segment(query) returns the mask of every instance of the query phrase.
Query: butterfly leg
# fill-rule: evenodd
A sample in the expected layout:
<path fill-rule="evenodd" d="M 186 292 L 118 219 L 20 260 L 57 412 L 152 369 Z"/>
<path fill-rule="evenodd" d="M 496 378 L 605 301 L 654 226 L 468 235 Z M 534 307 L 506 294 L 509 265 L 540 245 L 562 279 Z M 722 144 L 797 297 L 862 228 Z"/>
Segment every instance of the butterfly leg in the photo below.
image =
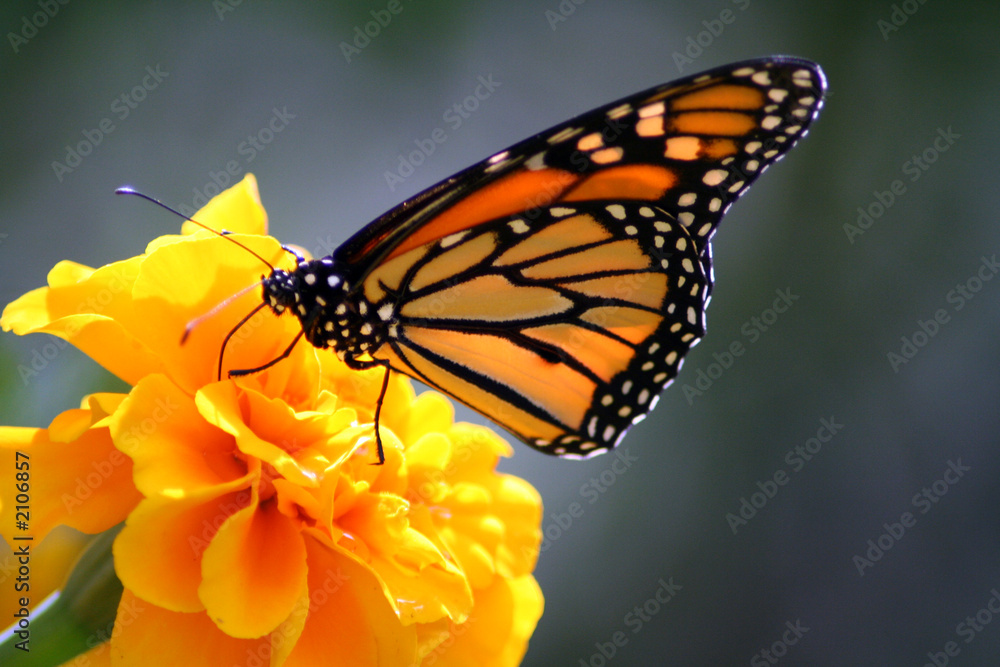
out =
<path fill-rule="evenodd" d="M 377 448 L 378 461 L 371 464 L 373 465 L 381 465 L 385 462 L 384 450 L 379 429 L 381 411 L 388 388 L 391 368 L 387 361 L 379 359 L 360 360 L 352 357 L 347 357 L 344 362 L 354 370 L 368 370 L 377 367 L 383 367 L 384 373 L 381 388 L 376 403 L 374 415 L 374 429 Z"/>
<path fill-rule="evenodd" d="M 378 459 L 378 463 L 372 465 L 382 465 L 385 460 L 384 452 L 379 430 L 380 416 L 381 410 L 388 387 L 390 372 L 390 368 L 388 364 L 379 364 L 384 366 L 384 373 L 383 380 L 379 396 L 376 403 L 376 408 L 374 418 L 374 428 L 376 440 Z"/>
<path fill-rule="evenodd" d="M 305 333 L 304 331 L 300 331 L 296 336 L 291 343 L 281 354 L 265 364 L 254 368 L 246 369 L 237 369 L 228 371 L 228 377 L 231 378 L 249 375 L 260 372 L 269 368 L 279 362 L 287 358 L 291 353 L 295 346 Z"/>

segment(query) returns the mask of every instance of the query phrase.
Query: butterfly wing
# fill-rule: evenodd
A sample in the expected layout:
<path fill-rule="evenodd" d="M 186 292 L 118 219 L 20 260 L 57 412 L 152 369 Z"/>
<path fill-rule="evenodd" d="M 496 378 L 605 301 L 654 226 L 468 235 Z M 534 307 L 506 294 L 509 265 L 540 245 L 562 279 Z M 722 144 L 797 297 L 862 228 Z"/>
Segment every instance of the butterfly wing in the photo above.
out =
<path fill-rule="evenodd" d="M 654 88 L 584 114 L 505 150 L 414 197 L 366 227 L 334 253 L 334 259 L 352 269 L 351 284 L 388 321 L 386 343 L 367 351 L 372 358 L 434 386 L 483 413 L 541 451 L 562 456 L 586 457 L 614 447 L 629 426 L 651 410 L 660 391 L 677 373 L 684 355 L 704 334 L 704 310 L 712 285 L 709 241 L 726 210 L 769 165 L 781 158 L 806 131 L 822 104 L 825 81 L 819 66 L 799 59 L 773 58 L 740 63 Z"/>
<path fill-rule="evenodd" d="M 366 298 L 377 304 L 389 294 L 400 294 L 387 342 L 371 356 L 459 399 L 542 451 L 563 456 L 587 456 L 610 449 L 631 425 L 651 410 L 664 386 L 675 376 L 684 353 L 704 335 L 704 311 L 708 283 L 696 247 L 687 231 L 663 209 L 634 202 L 586 202 L 542 208 L 533 218 L 518 216 L 503 218 L 408 251 L 379 267 L 365 282 Z"/>
<path fill-rule="evenodd" d="M 733 64 L 653 88 L 598 108 L 533 136 L 425 190 L 367 225 L 333 253 L 335 260 L 356 268 L 355 284 L 385 259 L 454 233 L 505 216 L 533 211 L 556 203 L 606 199 L 656 202 L 689 229 L 703 251 L 728 208 L 770 164 L 780 159 L 807 130 L 821 108 L 827 81 L 818 65 L 798 58 L 774 57 Z"/>

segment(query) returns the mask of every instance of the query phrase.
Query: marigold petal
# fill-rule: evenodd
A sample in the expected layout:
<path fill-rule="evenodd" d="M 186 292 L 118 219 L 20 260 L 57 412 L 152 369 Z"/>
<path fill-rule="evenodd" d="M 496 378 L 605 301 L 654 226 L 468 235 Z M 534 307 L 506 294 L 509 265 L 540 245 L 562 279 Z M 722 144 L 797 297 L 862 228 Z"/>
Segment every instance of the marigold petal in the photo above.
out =
<path fill-rule="evenodd" d="M 307 586 L 303 588 L 297 601 L 290 614 L 270 633 L 271 643 L 271 665 L 285 665 L 289 656 L 294 649 L 305 629 L 310 613 L 310 608 L 312 604 L 311 592 Z"/>
<path fill-rule="evenodd" d="M 454 417 L 454 409 L 449 400 L 439 393 L 434 391 L 426 391 L 415 398 L 409 407 L 404 430 L 398 433 L 404 442 L 416 442 L 424 435 L 434 433 L 445 433 L 451 428 Z"/>
<path fill-rule="evenodd" d="M 453 642 L 442 642 L 441 648 L 424 657 L 422 665 L 434 664 L 444 667 L 465 667 L 472 664 L 484 667 L 512 667 L 520 663 L 526 651 L 528 642 L 543 611 L 544 599 L 535 579 L 529 575 L 513 579 L 497 578 L 489 588 L 476 591 L 476 605 L 468 620 L 463 624 L 453 624 L 450 632 Z"/>
<path fill-rule="evenodd" d="M 30 475 L 32 535 L 40 540 L 57 524 L 65 524 L 86 533 L 99 533 L 121 522 L 141 498 L 132 481 L 132 460 L 115 449 L 107 427 L 93 426 L 94 418 L 103 419 L 104 411 L 93 412 L 87 409 L 76 409 L 57 417 L 54 423 L 73 424 L 56 428 L 59 436 L 79 433 L 71 442 L 53 440 L 46 429 L 19 427 L 0 427 L 0 463 L 5 471 L 28 470 Z M 0 485 L 0 532 L 10 543 L 15 529 L 15 483 Z M 89 421 L 91 428 L 81 429 Z"/>
<path fill-rule="evenodd" d="M 504 524 L 504 540 L 498 552 L 498 570 L 504 576 L 512 577 L 530 573 L 535 567 L 542 535 L 541 529 L 542 505 L 540 497 L 536 489 L 524 480 L 510 475 L 499 475 L 493 487 L 494 513 Z"/>
<path fill-rule="evenodd" d="M 133 332 L 170 370 L 171 378 L 190 393 L 208 383 L 216 381 L 221 342 L 245 315 L 261 304 L 261 293 L 256 288 L 244 293 L 218 312 L 199 320 L 183 345 L 179 343 L 189 323 L 211 312 L 214 307 L 261 280 L 262 263 L 245 249 L 249 248 L 274 265 L 289 257 L 272 238 L 240 235 L 224 237 L 208 236 L 187 239 L 159 246 L 143 259 L 133 288 L 134 310 L 138 317 Z M 301 328 L 293 318 L 277 318 L 269 311 L 260 311 L 235 332 L 225 349 L 224 370 L 254 368 L 278 356 Z"/>
<path fill-rule="evenodd" d="M 132 591 L 125 589 L 120 603 L 110 647 L 113 666 L 142 665 L 146 667 L 175 667 L 180 664 L 189 667 L 217 667 L 221 665 L 266 664 L 270 652 L 269 638 L 241 639 L 224 634 L 205 613 L 180 613 L 161 608 L 140 598 Z"/>
<path fill-rule="evenodd" d="M 416 631 L 414 627 L 402 625 L 387 600 L 379 581 L 367 566 L 308 537 L 305 542 L 308 555 L 311 604 L 305 629 L 286 663 L 286 667 L 308 667 L 331 663 L 372 667 L 396 667 L 416 664 Z"/>
<path fill-rule="evenodd" d="M 141 598 L 171 611 L 192 612 L 205 609 L 197 592 L 202 580 L 202 555 L 228 517 L 246 508 L 251 502 L 249 483 L 243 480 L 231 484 L 229 488 L 217 487 L 215 496 L 168 498 L 157 497 L 143 500 L 130 515 L 125 526 L 116 538 L 113 549 L 117 573 L 126 588 L 133 589 Z"/>
<path fill-rule="evenodd" d="M 135 464 L 135 485 L 148 497 L 165 494 L 175 497 L 192 494 L 243 478 L 247 473 L 247 467 L 233 456 L 235 449 L 232 437 L 204 420 L 191 397 L 163 375 L 149 375 L 136 385 L 110 421 L 116 446 L 131 457 Z"/>
<path fill-rule="evenodd" d="M 257 458 L 273 467 L 277 474 L 294 483 L 310 487 L 319 486 L 318 477 L 325 469 L 349 456 L 353 447 L 339 445 L 336 437 L 355 420 L 355 412 L 348 409 L 337 410 L 332 414 L 309 412 L 297 413 L 280 398 L 269 398 L 248 388 L 240 389 L 232 383 L 226 382 L 207 386 L 198 392 L 196 400 L 201 415 L 214 425 L 235 437 L 236 445 L 245 456 Z"/>
<path fill-rule="evenodd" d="M 127 394 L 107 393 L 98 393 L 85 396 L 82 400 L 80 410 L 68 410 L 55 417 L 48 427 L 48 433 L 51 440 L 68 443 L 74 441 L 88 429 L 92 427 L 106 427 L 111 424 L 106 418 L 115 413 L 123 401 L 127 398 Z"/>
<path fill-rule="evenodd" d="M 134 333 L 135 315 L 132 307 L 131 292 L 142 258 L 138 257 L 93 269 L 70 262 L 60 262 L 49 274 L 49 286 L 29 292 L 6 307 L 0 321 L 5 330 L 11 330 L 20 335 L 39 332 L 49 333 L 69 342 L 126 382 L 133 384 L 146 373 L 163 371 L 161 362 Z"/>
<path fill-rule="evenodd" d="M 407 451 L 407 467 L 411 492 L 424 503 L 436 504 L 443 500 L 451 491 L 443 471 L 448 464 L 452 454 L 452 441 L 441 433 L 428 433 L 412 444 Z"/>
<path fill-rule="evenodd" d="M 193 219 L 217 231 L 227 230 L 233 233 L 265 235 L 267 231 L 267 215 L 260 201 L 258 186 L 255 176 L 251 173 L 247 173 L 242 180 L 213 198 L 202 208 L 193 215 Z M 187 220 L 182 226 L 182 234 L 192 234 L 202 229 Z"/>
<path fill-rule="evenodd" d="M 449 470 L 454 472 L 447 479 L 473 480 L 482 491 L 472 492 L 475 486 L 466 486 L 453 482 L 460 491 L 442 502 L 448 509 L 452 518 L 449 526 L 442 529 L 442 534 L 460 562 L 465 554 L 473 555 L 470 550 L 483 548 L 494 557 L 494 569 L 503 576 L 519 576 L 533 570 L 539 552 L 542 503 L 537 491 L 523 479 L 493 472 L 499 454 L 508 446 L 489 430 L 459 423 L 450 431 L 456 449 Z M 474 560 L 479 560 L 481 554 L 477 552 Z"/>
<path fill-rule="evenodd" d="M 356 370 L 348 368 L 344 362 L 340 361 L 332 351 L 327 350 L 316 350 L 320 373 L 320 380 L 324 388 L 330 391 L 341 402 L 363 410 L 366 418 L 373 418 L 375 406 L 380 393 L 384 375 L 384 368 L 374 368 L 367 370 Z M 397 374 L 391 374 L 390 385 L 387 394 L 396 397 L 406 390 L 400 386 L 409 384 Z M 386 404 L 391 403 L 387 399 Z"/>
<path fill-rule="evenodd" d="M 307 584 L 306 551 L 302 536 L 297 527 L 270 502 L 251 506 L 232 515 L 221 527 L 204 554 L 202 564 L 203 581 L 198 591 L 209 615 L 224 632 L 236 637 L 252 638 L 261 636 L 273 630 L 290 615 Z"/>
<path fill-rule="evenodd" d="M 367 545 L 370 551 L 370 565 L 386 584 L 403 624 L 434 621 L 444 616 L 462 620 L 472 607 L 472 591 L 464 574 L 426 536 L 410 527 L 408 516 L 408 502 L 388 494 L 371 494 L 360 497 L 351 512 L 340 517 L 338 522 L 345 531 L 354 535 Z"/>

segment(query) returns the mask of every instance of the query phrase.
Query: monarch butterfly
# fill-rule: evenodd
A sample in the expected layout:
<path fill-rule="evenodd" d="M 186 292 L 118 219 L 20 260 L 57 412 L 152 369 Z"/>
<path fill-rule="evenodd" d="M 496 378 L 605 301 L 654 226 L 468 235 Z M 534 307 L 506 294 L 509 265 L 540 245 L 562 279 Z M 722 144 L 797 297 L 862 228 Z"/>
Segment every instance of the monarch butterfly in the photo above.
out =
<path fill-rule="evenodd" d="M 331 348 L 351 369 L 384 368 L 383 397 L 391 369 L 412 376 L 479 411 L 539 451 L 568 458 L 585 458 L 614 448 L 629 427 L 652 410 L 662 389 L 678 374 L 684 354 L 706 334 L 704 316 L 713 282 L 710 239 L 727 209 L 769 165 L 781 158 L 804 134 L 822 106 L 826 80 L 819 65 L 799 58 L 772 57 L 733 64 L 653 88 L 601 107 L 516 144 L 418 194 L 367 225 L 327 257 L 307 261 L 301 257 L 293 270 L 274 269 L 263 281 L 263 304 L 278 315 L 291 310 L 303 328 L 282 355 L 257 368 L 230 371 L 230 376 L 260 371 L 285 358 L 302 337 L 318 348 Z M 384 460 L 378 426 L 381 396 L 374 415 L 379 462 Z"/>

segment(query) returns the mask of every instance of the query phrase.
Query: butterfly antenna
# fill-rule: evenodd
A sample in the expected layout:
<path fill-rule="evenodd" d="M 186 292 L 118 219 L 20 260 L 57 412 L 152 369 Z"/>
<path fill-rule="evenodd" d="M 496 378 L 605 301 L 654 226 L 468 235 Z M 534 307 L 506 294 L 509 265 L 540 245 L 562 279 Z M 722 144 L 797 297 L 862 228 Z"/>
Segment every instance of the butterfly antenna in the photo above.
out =
<path fill-rule="evenodd" d="M 273 271 L 275 267 L 255 251 L 241 243 L 227 234 L 216 230 L 181 213 L 160 201 L 152 197 L 126 186 L 115 189 L 115 194 L 124 195 L 134 195 L 153 203 L 198 226 L 210 232 L 228 240 L 250 253 Z"/>
<path fill-rule="evenodd" d="M 186 325 L 180 343 L 182 346 L 184 344 L 195 327 L 205 320 L 213 316 L 237 299 L 260 285 L 262 281 L 258 281 L 242 289 L 223 300 L 207 312 L 189 321 Z"/>

